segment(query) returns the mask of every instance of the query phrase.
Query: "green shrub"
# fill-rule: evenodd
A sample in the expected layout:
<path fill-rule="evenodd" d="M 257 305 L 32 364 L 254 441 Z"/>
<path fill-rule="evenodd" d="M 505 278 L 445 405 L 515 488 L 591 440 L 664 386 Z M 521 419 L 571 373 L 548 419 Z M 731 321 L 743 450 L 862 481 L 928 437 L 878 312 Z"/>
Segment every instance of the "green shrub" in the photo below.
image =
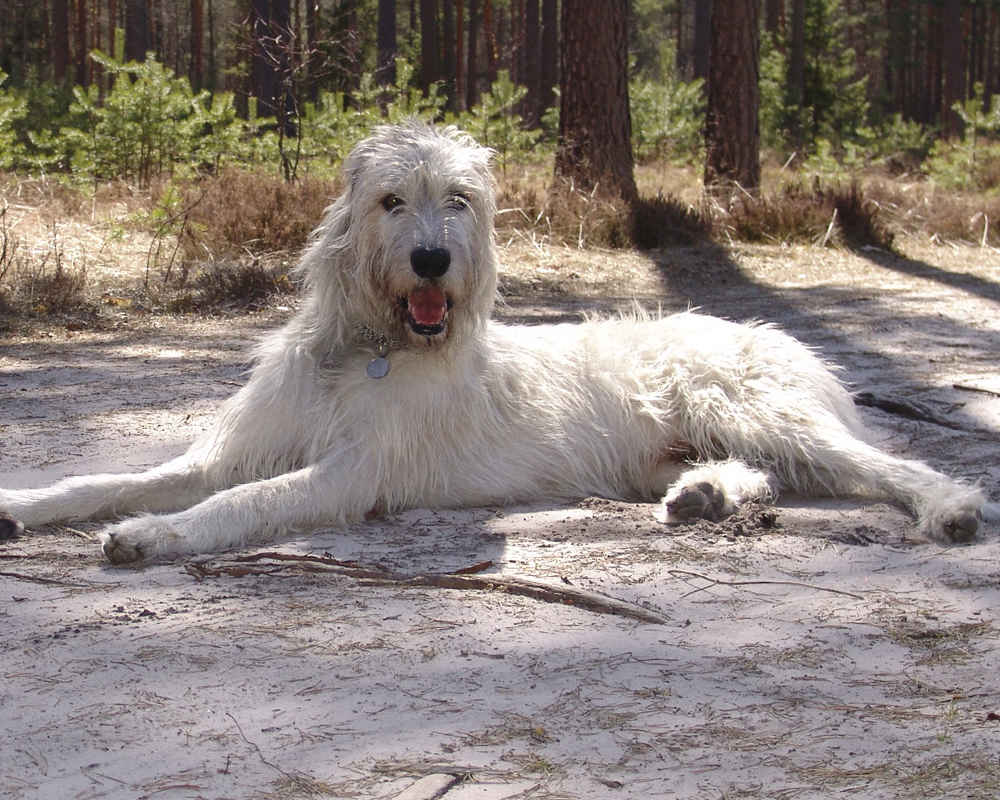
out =
<path fill-rule="evenodd" d="M 20 143 L 18 140 L 17 129 L 18 123 L 27 116 L 27 106 L 23 98 L 19 94 L 2 88 L 8 77 L 4 71 L 0 68 L 0 168 L 9 169 L 17 165 L 21 151 Z"/>
<path fill-rule="evenodd" d="M 1000 185 L 1000 95 L 993 95 L 987 111 L 985 107 L 982 83 L 977 83 L 972 98 L 954 104 L 952 108 L 964 122 L 963 136 L 958 140 L 938 139 L 932 148 L 925 166 L 928 173 L 935 182 L 946 188 L 965 190 L 991 190 Z"/>
<path fill-rule="evenodd" d="M 497 163 L 502 173 L 506 173 L 508 163 L 515 160 L 523 162 L 533 159 L 536 145 L 541 135 L 541 130 L 526 130 L 522 117 L 515 110 L 527 93 L 527 88 L 513 83 L 507 70 L 500 70 L 488 93 L 483 95 L 478 105 L 464 113 L 450 117 L 449 121 L 453 122 L 474 136 L 480 144 L 494 149 L 497 154 Z"/>
<path fill-rule="evenodd" d="M 633 135 L 633 149 L 636 159 L 641 162 L 663 159 L 681 163 L 696 163 L 703 159 L 704 152 L 702 135 L 705 111 L 704 82 L 699 79 L 686 83 L 670 77 L 665 82 L 633 81 L 630 87 L 630 101 Z"/>

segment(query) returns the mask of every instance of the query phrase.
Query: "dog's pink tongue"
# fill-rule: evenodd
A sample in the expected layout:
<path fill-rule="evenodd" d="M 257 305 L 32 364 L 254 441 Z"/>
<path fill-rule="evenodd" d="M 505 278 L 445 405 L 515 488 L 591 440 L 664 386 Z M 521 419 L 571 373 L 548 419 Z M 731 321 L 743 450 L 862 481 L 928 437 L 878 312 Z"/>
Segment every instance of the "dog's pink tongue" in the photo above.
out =
<path fill-rule="evenodd" d="M 433 326 L 441 324 L 447 312 L 447 299 L 445 294 L 438 286 L 425 286 L 415 290 L 408 296 L 408 307 L 410 315 L 417 324 Z"/>

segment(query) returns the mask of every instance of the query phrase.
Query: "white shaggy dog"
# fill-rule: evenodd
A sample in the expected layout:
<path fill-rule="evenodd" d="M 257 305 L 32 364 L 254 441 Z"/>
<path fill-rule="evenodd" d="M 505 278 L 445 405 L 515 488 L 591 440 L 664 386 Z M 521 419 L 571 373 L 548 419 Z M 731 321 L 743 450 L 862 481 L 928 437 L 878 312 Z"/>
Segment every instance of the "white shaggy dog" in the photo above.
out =
<path fill-rule="evenodd" d="M 216 426 L 184 455 L 144 474 L 73 477 L 41 490 L 0 491 L 0 510 L 30 527 L 53 521 L 137 514 L 102 531 L 103 551 L 115 564 L 214 551 L 412 506 L 451 507 L 602 496 L 663 499 L 662 520 L 720 519 L 749 499 L 772 499 L 780 490 L 889 498 L 912 510 L 928 535 L 944 543 L 973 537 L 985 502 L 981 492 L 914 461 L 892 457 L 864 443 L 851 396 L 807 347 L 767 325 L 740 325 L 693 313 L 532 327 L 500 325 L 490 320 L 497 280 L 490 153 L 459 132 L 414 124 L 380 129 L 356 147 L 345 163 L 346 190 L 327 212 L 300 263 L 306 298 L 295 318 L 260 345 L 251 379 L 224 407 Z"/>

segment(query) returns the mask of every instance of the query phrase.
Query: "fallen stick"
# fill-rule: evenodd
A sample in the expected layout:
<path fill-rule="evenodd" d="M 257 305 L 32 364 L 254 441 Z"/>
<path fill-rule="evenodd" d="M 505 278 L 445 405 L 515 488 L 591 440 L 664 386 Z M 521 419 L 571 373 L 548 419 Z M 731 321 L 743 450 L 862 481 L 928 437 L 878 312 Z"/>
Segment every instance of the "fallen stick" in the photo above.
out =
<path fill-rule="evenodd" d="M 952 388 L 962 391 L 981 393 L 990 395 L 996 397 L 1000 397 L 1000 392 L 985 388 L 971 385 L 958 383 L 953 383 Z"/>
<path fill-rule="evenodd" d="M 975 426 L 969 426 L 958 423 L 941 416 L 922 404 L 917 403 L 867 392 L 860 392 L 853 397 L 856 405 L 872 407 L 877 408 L 892 414 L 919 421 L 927 422 L 950 429 L 995 438 L 995 431 Z M 955 385 L 955 388 L 966 388 L 971 391 L 982 391 L 993 394 L 988 390 L 981 390 Z"/>
<path fill-rule="evenodd" d="M 74 588 L 92 588 L 87 584 L 74 583 L 53 579 L 13 572 L 4 571 L 0 571 L 0 577 L 7 577 L 23 581 Z"/>
<path fill-rule="evenodd" d="M 666 624 L 670 621 L 665 615 L 622 600 L 570 586 L 558 586 L 513 576 L 467 574 L 490 567 L 492 562 L 484 562 L 454 572 L 408 575 L 360 565 L 356 562 L 346 562 L 327 556 L 300 555 L 272 552 L 262 552 L 233 558 L 231 562 L 191 562 L 185 565 L 185 571 L 199 579 L 224 576 L 273 575 L 288 571 L 305 572 L 328 572 L 356 579 L 366 585 L 408 587 L 427 587 L 474 591 L 497 591 L 547 602 L 566 605 L 597 613 L 620 616 L 654 624 Z"/>
<path fill-rule="evenodd" d="M 896 398 L 888 397 L 868 392 L 861 392 L 854 395 L 854 401 L 857 405 L 876 408 L 906 418 L 930 423 L 956 430 L 967 430 L 964 426 L 942 417 L 923 405 Z"/>
<path fill-rule="evenodd" d="M 732 581 L 717 579 L 697 572 L 673 569 L 668 572 L 676 577 L 685 576 L 698 578 L 706 581 L 708 585 L 694 589 L 684 595 L 684 597 L 705 590 L 711 586 L 716 585 L 735 587 L 762 585 L 774 585 L 798 587 L 841 595 L 864 601 L 864 596 L 843 590 L 829 588 L 797 581 L 767 580 L 752 580 Z"/>

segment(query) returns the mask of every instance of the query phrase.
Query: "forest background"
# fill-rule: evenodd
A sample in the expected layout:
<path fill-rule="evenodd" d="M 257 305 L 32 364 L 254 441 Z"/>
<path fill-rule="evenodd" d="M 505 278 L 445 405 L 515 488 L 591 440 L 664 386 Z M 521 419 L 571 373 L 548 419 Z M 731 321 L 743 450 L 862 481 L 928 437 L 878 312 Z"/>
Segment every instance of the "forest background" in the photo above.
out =
<path fill-rule="evenodd" d="M 141 300 L 183 311 L 237 295 L 253 299 L 289 286 L 286 255 L 300 246 L 334 192 L 337 166 L 352 145 L 375 125 L 412 116 L 458 124 L 495 150 L 502 212 L 499 225 L 582 246 L 662 246 L 704 239 L 861 245 L 891 249 L 902 234 L 996 246 L 1000 177 L 1000 0 L 776 0 L 571 3 L 552 0 L 54 0 L 43 3 L 5 0 L 0 38 L 0 312 L 39 315 L 85 303 L 87 258 L 71 260 L 59 242 L 58 217 L 87 215 L 103 224 L 101 244 L 143 229 L 151 239 L 132 302 L 156 289 L 170 294 Z M 602 15 L 620 15 L 627 31 L 625 105 L 637 197 L 604 192 L 597 180 L 559 181 L 551 165 L 566 133 L 560 128 L 560 89 L 569 70 L 564 35 L 570 27 L 597 32 Z M 704 191 L 713 8 L 726 10 L 732 29 L 753 27 L 754 95 L 762 179 L 723 196 Z M 29 237 L 8 211 L 30 197 L 32 207 L 46 206 L 44 236 Z"/>

